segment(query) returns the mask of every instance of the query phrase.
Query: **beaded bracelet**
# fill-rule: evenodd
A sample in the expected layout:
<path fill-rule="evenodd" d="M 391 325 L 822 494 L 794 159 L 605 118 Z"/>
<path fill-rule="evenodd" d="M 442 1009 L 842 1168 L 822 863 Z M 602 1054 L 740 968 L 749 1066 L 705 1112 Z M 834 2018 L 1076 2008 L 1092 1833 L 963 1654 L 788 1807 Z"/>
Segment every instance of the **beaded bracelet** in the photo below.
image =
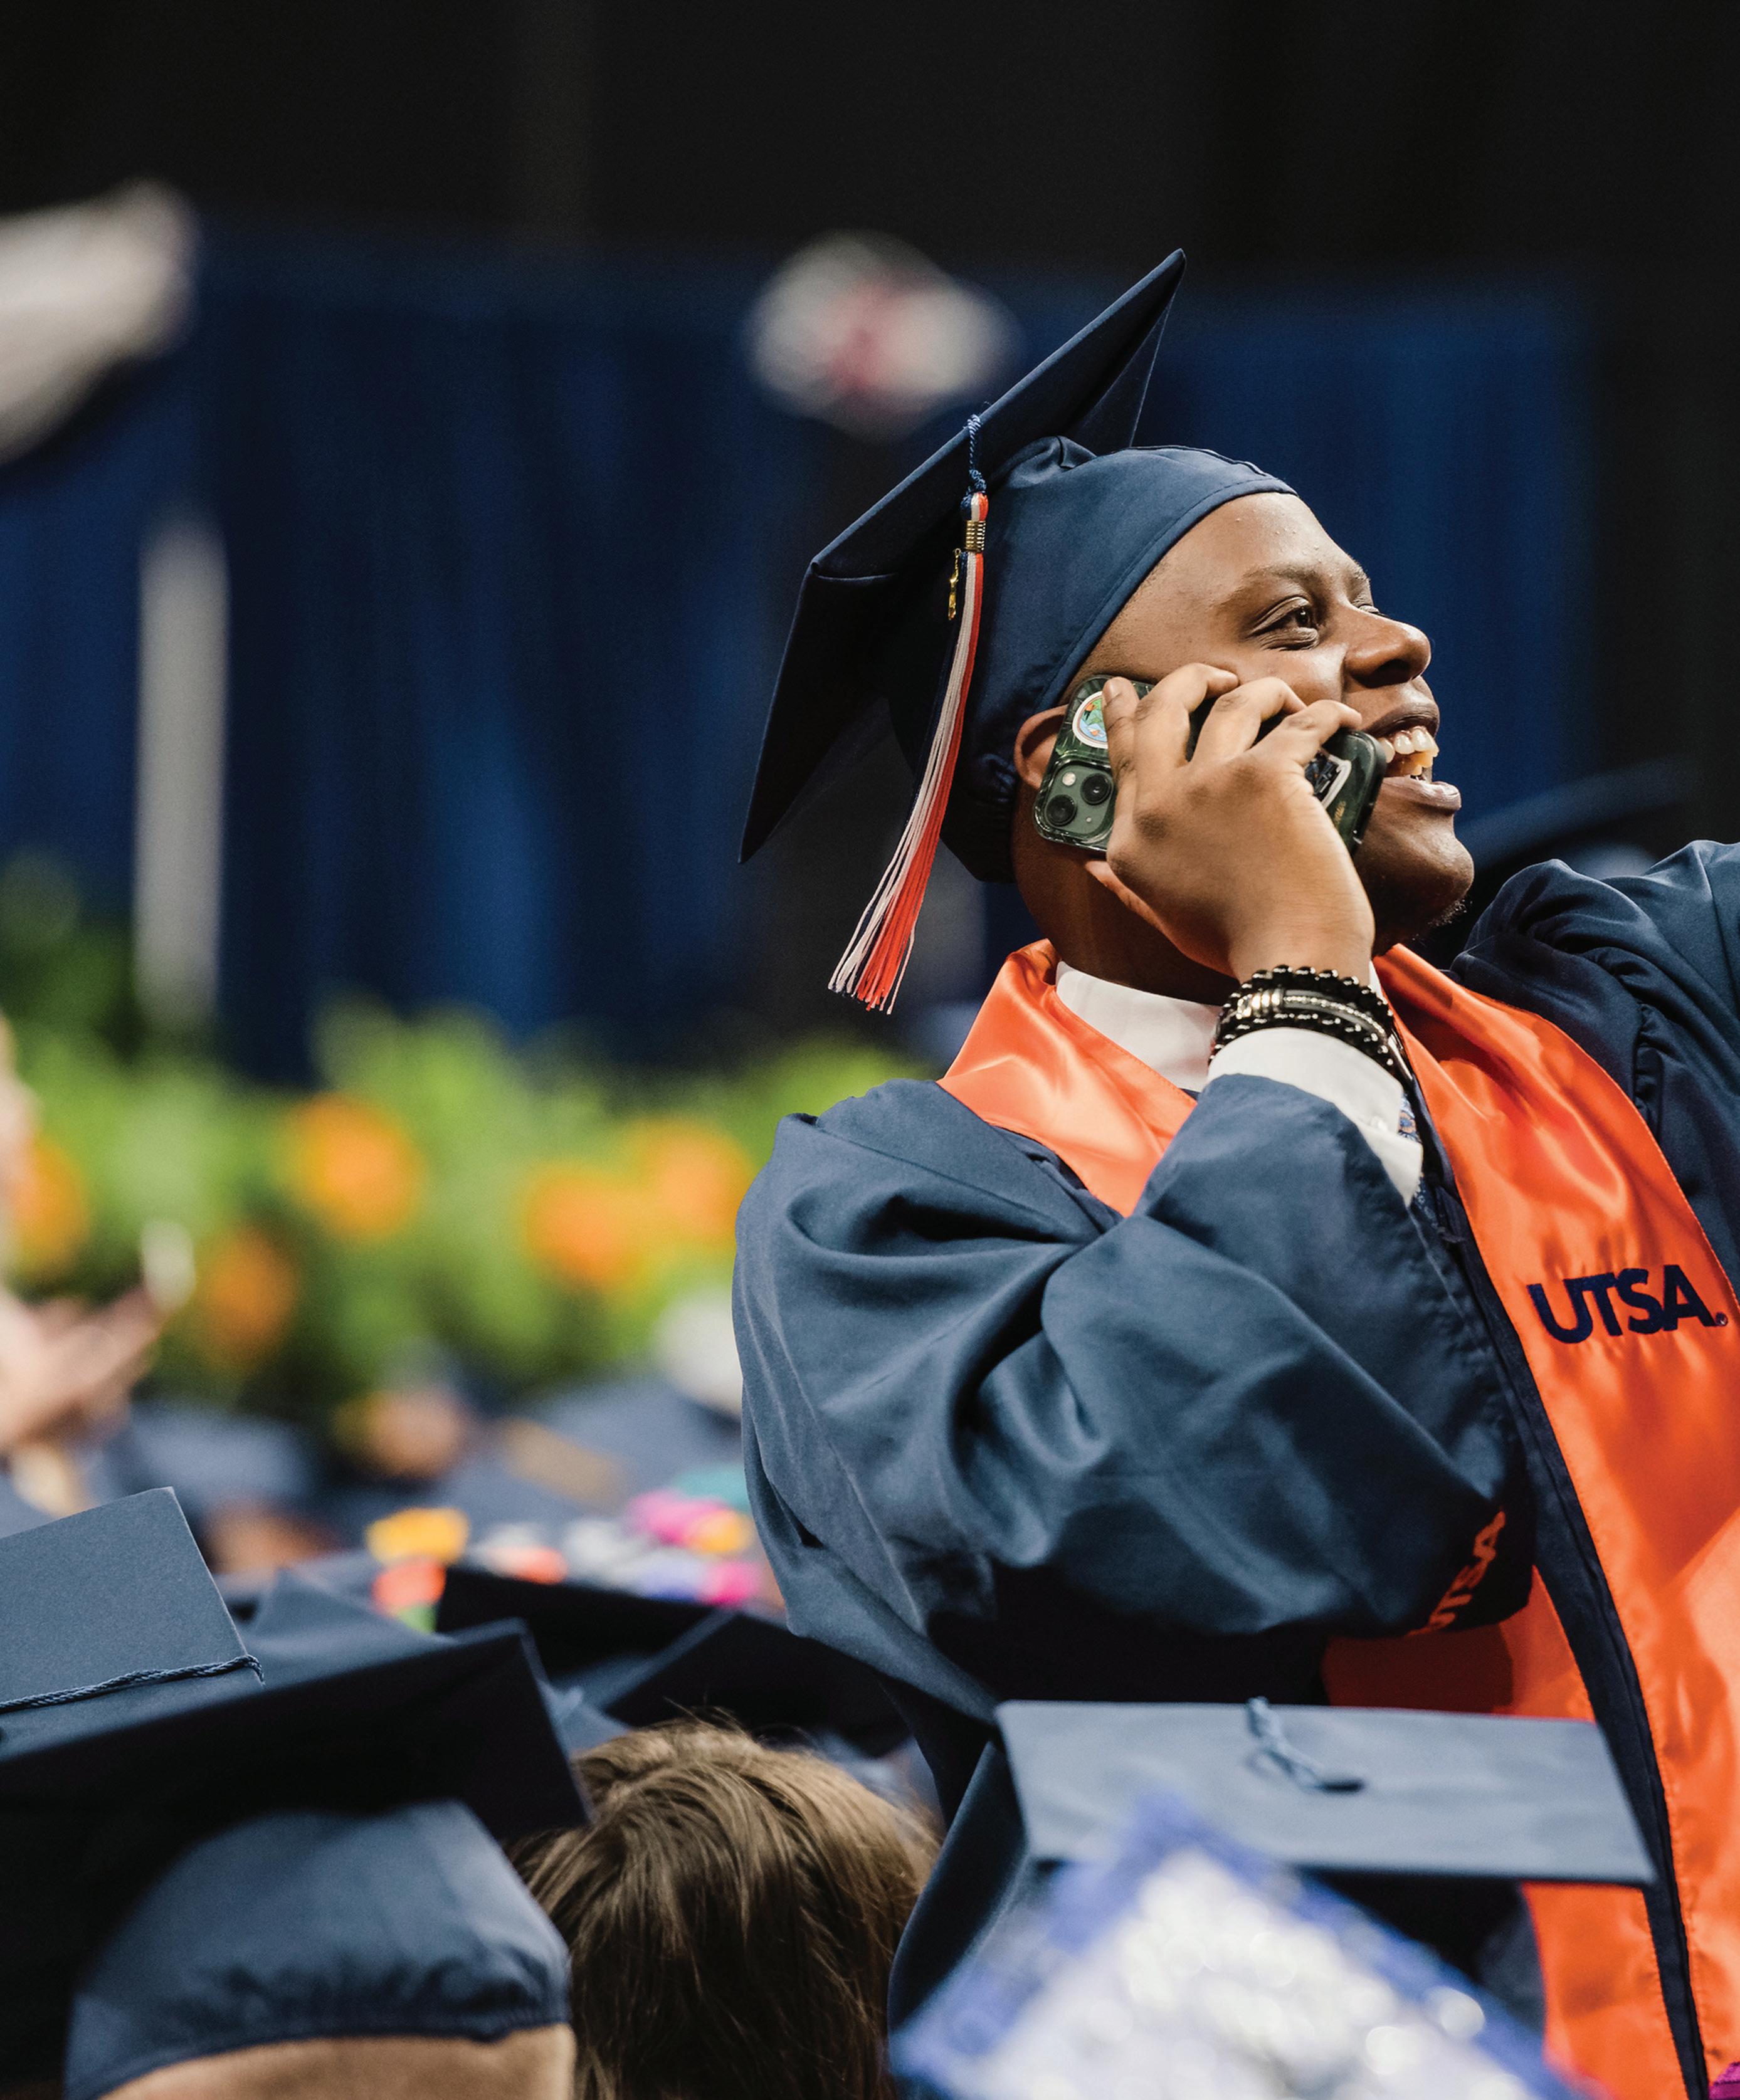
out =
<path fill-rule="evenodd" d="M 1216 1052 L 1239 1038 L 1272 1027 L 1304 1028 L 1349 1043 L 1406 1085 L 1411 1074 L 1387 1005 L 1368 984 L 1327 970 L 1281 968 L 1260 970 L 1238 988 L 1222 1008 L 1211 1049 Z"/>

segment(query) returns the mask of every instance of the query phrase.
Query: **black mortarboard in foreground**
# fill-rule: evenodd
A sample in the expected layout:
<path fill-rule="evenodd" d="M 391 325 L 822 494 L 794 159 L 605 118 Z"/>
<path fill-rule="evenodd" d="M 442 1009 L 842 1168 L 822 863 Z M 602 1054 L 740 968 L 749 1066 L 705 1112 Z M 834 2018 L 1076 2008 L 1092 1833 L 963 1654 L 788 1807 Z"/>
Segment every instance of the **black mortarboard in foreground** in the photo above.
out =
<path fill-rule="evenodd" d="M 1014 739 L 1022 720 L 1060 703 L 1090 650 L 1155 563 L 1200 518 L 1237 496 L 1291 490 L 1260 469 L 1204 451 L 1134 444 L 1167 312 L 1184 270 L 1177 253 L 996 401 L 812 561 L 805 576 L 771 709 L 743 840 L 744 858 L 755 852 L 833 756 L 860 749 L 884 708 L 921 783 L 900 847 L 836 975 L 835 986 L 877 1006 L 893 999 L 939 837 L 982 879 L 1009 880 Z"/>
<path fill-rule="evenodd" d="M 171 1493 L 159 1489 L 0 1541 L 0 1612 L 7 1626 L 0 1683 L 0 2064 L 51 2058 L 71 1969 L 121 1903 L 192 1837 L 250 1815 L 293 1805 L 373 1811 L 419 1798 L 460 1799 L 501 1839 L 580 1820 L 584 1812 L 523 1633 L 500 1626 L 445 1640 L 418 1635 L 284 1576 L 250 1626 L 250 1657 L 223 1605 Z"/>
<path fill-rule="evenodd" d="M 501 1852 L 469 1811 L 454 1802 L 409 1806 L 372 1816 L 294 1810 L 252 1820 L 192 1846 L 159 1877 L 85 1966 L 75 1986 L 64 2071 L 64 2100 L 94 2100 L 166 2067 L 287 2042 L 367 2036 L 437 2036 L 488 2043 L 524 2029 L 555 2026 L 567 2018 L 567 1948 Z"/>
<path fill-rule="evenodd" d="M 1320 1871 L 1499 1877 L 1525 1881 L 1648 1885 L 1654 1875 L 1601 1732 L 1592 1723 L 1396 1710 L 1270 1706 L 1256 1701 L 1248 1705 L 1009 1703 L 996 1711 L 1032 1855 L 1049 1862 L 1094 1857 L 1109 1846 L 1141 1796 L 1162 1789 L 1178 1795 L 1225 1834 L 1284 1864 Z"/>

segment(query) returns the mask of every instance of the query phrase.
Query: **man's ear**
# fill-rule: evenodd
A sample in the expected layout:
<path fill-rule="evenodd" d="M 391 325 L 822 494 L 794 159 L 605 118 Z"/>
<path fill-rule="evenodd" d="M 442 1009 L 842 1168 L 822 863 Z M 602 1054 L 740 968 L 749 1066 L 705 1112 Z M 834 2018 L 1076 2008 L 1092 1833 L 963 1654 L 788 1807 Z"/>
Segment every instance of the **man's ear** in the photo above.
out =
<path fill-rule="evenodd" d="M 1059 706 L 1029 717 L 1020 726 L 1014 744 L 1014 766 L 1018 778 L 1031 789 L 1036 792 L 1040 785 L 1067 709 Z"/>

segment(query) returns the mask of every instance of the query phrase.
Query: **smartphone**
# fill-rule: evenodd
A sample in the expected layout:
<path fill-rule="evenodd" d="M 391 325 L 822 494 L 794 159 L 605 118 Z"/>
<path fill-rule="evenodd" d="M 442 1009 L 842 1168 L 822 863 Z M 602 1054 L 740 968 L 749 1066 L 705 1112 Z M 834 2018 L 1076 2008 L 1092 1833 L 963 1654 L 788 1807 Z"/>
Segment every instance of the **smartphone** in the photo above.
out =
<path fill-rule="evenodd" d="M 1046 840 L 1103 854 L 1113 825 L 1115 789 L 1102 711 L 1102 691 L 1110 673 L 1084 677 L 1075 688 L 1035 805 L 1033 819 Z M 1358 730 L 1338 732 L 1326 742 L 1305 770 L 1305 778 L 1351 854 L 1358 853 L 1385 771 L 1384 759 L 1375 739 Z M 1191 752 L 1213 701 L 1212 697 L 1191 712 L 1188 751 Z M 1261 726 L 1258 741 L 1286 718 L 1276 714 Z M 1132 680 L 1139 697 L 1151 690 L 1153 682 Z"/>

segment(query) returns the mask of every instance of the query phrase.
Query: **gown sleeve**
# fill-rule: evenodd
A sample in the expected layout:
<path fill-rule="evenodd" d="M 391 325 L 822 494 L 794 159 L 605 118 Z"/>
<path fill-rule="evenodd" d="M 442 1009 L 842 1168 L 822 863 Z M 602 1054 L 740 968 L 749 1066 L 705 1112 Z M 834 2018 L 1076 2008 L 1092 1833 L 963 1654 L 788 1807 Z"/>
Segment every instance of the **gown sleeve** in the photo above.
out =
<path fill-rule="evenodd" d="M 797 1626 L 911 1677 L 912 1635 L 1000 1696 L 1239 1696 L 1257 1688 L 1276 1640 L 1316 1652 L 1328 1633 L 1394 1633 L 1429 1615 L 1518 1471 L 1495 1369 L 1429 1229 L 1401 1199 L 1358 1129 L 1332 1105 L 1270 1079 L 1235 1076 L 1209 1088 L 1125 1219 L 935 1088 L 897 1082 L 816 1121 L 790 1120 L 740 1218 L 737 1314 L 757 1508 Z M 1140 1661 L 1202 1655 L 1256 1657 L 1249 1688 Z"/>
<path fill-rule="evenodd" d="M 1525 871 L 1506 885 L 1477 927 L 1454 972 L 1476 990 L 1542 1014 L 1566 1030 L 1632 1099 L 1654 1136 L 1729 1277 L 1740 1277 L 1740 846 L 1696 841 L 1640 875 L 1601 881 L 1552 861 Z"/>

